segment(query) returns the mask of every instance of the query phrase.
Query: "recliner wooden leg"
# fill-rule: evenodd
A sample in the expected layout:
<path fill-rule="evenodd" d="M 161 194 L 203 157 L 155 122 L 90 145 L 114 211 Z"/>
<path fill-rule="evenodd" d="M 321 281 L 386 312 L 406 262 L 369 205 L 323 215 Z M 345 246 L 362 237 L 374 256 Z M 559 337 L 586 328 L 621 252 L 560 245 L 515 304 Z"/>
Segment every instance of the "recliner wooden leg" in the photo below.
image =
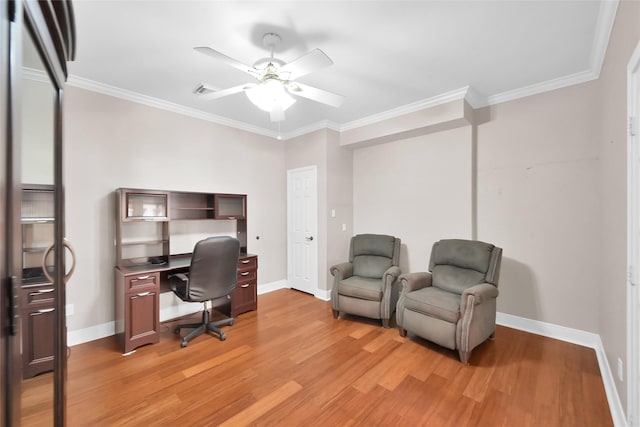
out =
<path fill-rule="evenodd" d="M 338 310 L 332 309 L 333 317 L 334 319 L 338 319 L 339 318 L 339 314 L 340 314 Z"/>
<path fill-rule="evenodd" d="M 383 327 L 388 329 L 389 327 L 389 319 L 382 319 L 382 325 Z"/>
<path fill-rule="evenodd" d="M 468 365 L 468 360 L 471 352 L 467 352 L 459 350 L 459 354 L 462 364 L 467 365 Z"/>
<path fill-rule="evenodd" d="M 406 337 L 407 335 L 407 330 L 403 328 L 400 327 L 399 330 L 399 335 L 402 337 Z"/>

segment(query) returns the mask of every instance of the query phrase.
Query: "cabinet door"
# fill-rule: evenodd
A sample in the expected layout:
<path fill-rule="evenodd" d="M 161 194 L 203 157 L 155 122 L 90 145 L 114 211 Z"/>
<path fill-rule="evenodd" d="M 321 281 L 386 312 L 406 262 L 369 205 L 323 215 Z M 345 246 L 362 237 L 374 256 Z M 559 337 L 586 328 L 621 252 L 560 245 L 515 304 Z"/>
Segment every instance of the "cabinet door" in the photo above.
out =
<path fill-rule="evenodd" d="M 214 201 L 215 219 L 246 219 L 246 195 L 232 194 L 215 194 Z"/>
<path fill-rule="evenodd" d="M 48 307 L 32 308 L 22 311 L 22 315 L 23 329 L 22 333 L 23 351 L 23 378 L 27 379 L 44 372 L 52 371 L 54 367 L 54 324 L 55 308 L 52 306 Z"/>
<path fill-rule="evenodd" d="M 125 352 L 128 352 L 142 345 L 159 342 L 159 294 L 157 290 L 143 292 L 126 294 L 125 309 Z"/>
<path fill-rule="evenodd" d="M 123 221 L 134 221 L 147 220 L 164 221 L 168 220 L 168 193 L 158 192 L 150 192 L 134 190 L 128 190 L 126 189 L 121 191 L 121 215 Z"/>

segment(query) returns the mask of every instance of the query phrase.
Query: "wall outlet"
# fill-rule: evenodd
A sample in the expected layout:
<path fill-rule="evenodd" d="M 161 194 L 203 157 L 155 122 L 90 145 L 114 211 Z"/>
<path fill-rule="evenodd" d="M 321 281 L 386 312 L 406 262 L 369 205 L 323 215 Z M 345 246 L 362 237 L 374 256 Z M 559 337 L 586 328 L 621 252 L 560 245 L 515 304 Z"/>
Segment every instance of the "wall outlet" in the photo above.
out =
<path fill-rule="evenodd" d="M 343 233 L 345 231 L 347 231 L 347 226 L 346 224 L 342 224 L 342 229 Z"/>
<path fill-rule="evenodd" d="M 74 314 L 74 305 L 72 304 L 68 304 L 65 306 L 66 316 L 70 316 Z"/>
<path fill-rule="evenodd" d="M 617 360 L 617 374 L 619 381 L 623 381 L 623 363 L 620 357 Z"/>

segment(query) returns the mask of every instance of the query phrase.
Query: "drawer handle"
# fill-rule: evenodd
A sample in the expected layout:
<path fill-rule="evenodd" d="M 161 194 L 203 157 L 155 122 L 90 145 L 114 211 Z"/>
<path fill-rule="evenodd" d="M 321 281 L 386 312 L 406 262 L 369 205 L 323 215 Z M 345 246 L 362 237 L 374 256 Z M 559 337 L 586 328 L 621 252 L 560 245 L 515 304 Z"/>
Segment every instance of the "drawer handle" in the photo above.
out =
<path fill-rule="evenodd" d="M 247 288 L 251 285 L 247 284 L 243 284 L 245 285 L 241 285 L 241 288 Z"/>
<path fill-rule="evenodd" d="M 148 275 L 144 275 L 146 276 L 141 276 L 134 279 L 132 280 L 143 280 L 148 279 L 152 276 Z"/>
<path fill-rule="evenodd" d="M 56 309 L 54 308 L 50 308 L 48 309 L 41 309 L 36 313 L 33 314 L 35 315 L 49 313 L 54 311 Z"/>
<path fill-rule="evenodd" d="M 241 276 L 245 276 L 249 275 L 249 272 L 244 272 L 240 273 Z"/>
<path fill-rule="evenodd" d="M 138 297 L 142 297 L 150 295 L 152 293 L 149 291 L 141 293 L 139 293 L 137 295 Z"/>
<path fill-rule="evenodd" d="M 244 264 L 248 264 L 252 261 L 248 260 L 242 260 L 241 263 Z"/>
<path fill-rule="evenodd" d="M 42 289 L 35 292 L 29 293 L 29 296 L 33 297 L 36 296 L 53 292 L 54 290 L 53 288 L 50 288 L 46 289 Z"/>

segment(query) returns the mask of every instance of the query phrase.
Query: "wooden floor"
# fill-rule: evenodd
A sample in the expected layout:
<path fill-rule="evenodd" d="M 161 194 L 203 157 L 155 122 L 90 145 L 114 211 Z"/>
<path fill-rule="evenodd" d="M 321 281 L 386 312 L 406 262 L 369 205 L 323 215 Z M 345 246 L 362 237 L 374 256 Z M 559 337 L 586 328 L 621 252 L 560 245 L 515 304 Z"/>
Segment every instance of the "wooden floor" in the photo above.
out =
<path fill-rule="evenodd" d="M 68 365 L 67 405 L 69 426 L 212 426 L 216 425 L 339 426 L 420 426 L 611 426 L 612 422 L 595 354 L 591 349 L 499 326 L 494 340 L 484 343 L 472 353 L 469 366 L 463 366 L 454 352 L 415 338 L 401 338 L 395 328 L 383 329 L 378 322 L 350 316 L 339 320 L 332 319 L 329 303 L 292 290 L 281 290 L 259 296 L 259 311 L 239 315 L 234 326 L 226 327 L 227 340 L 223 342 L 208 336 L 198 337 L 183 349 L 170 323 L 164 324 L 160 343 L 143 347 L 128 356 L 122 356 L 113 337 L 72 347 Z M 37 405 L 32 397 L 24 415 L 31 425 L 38 425 Z"/>

